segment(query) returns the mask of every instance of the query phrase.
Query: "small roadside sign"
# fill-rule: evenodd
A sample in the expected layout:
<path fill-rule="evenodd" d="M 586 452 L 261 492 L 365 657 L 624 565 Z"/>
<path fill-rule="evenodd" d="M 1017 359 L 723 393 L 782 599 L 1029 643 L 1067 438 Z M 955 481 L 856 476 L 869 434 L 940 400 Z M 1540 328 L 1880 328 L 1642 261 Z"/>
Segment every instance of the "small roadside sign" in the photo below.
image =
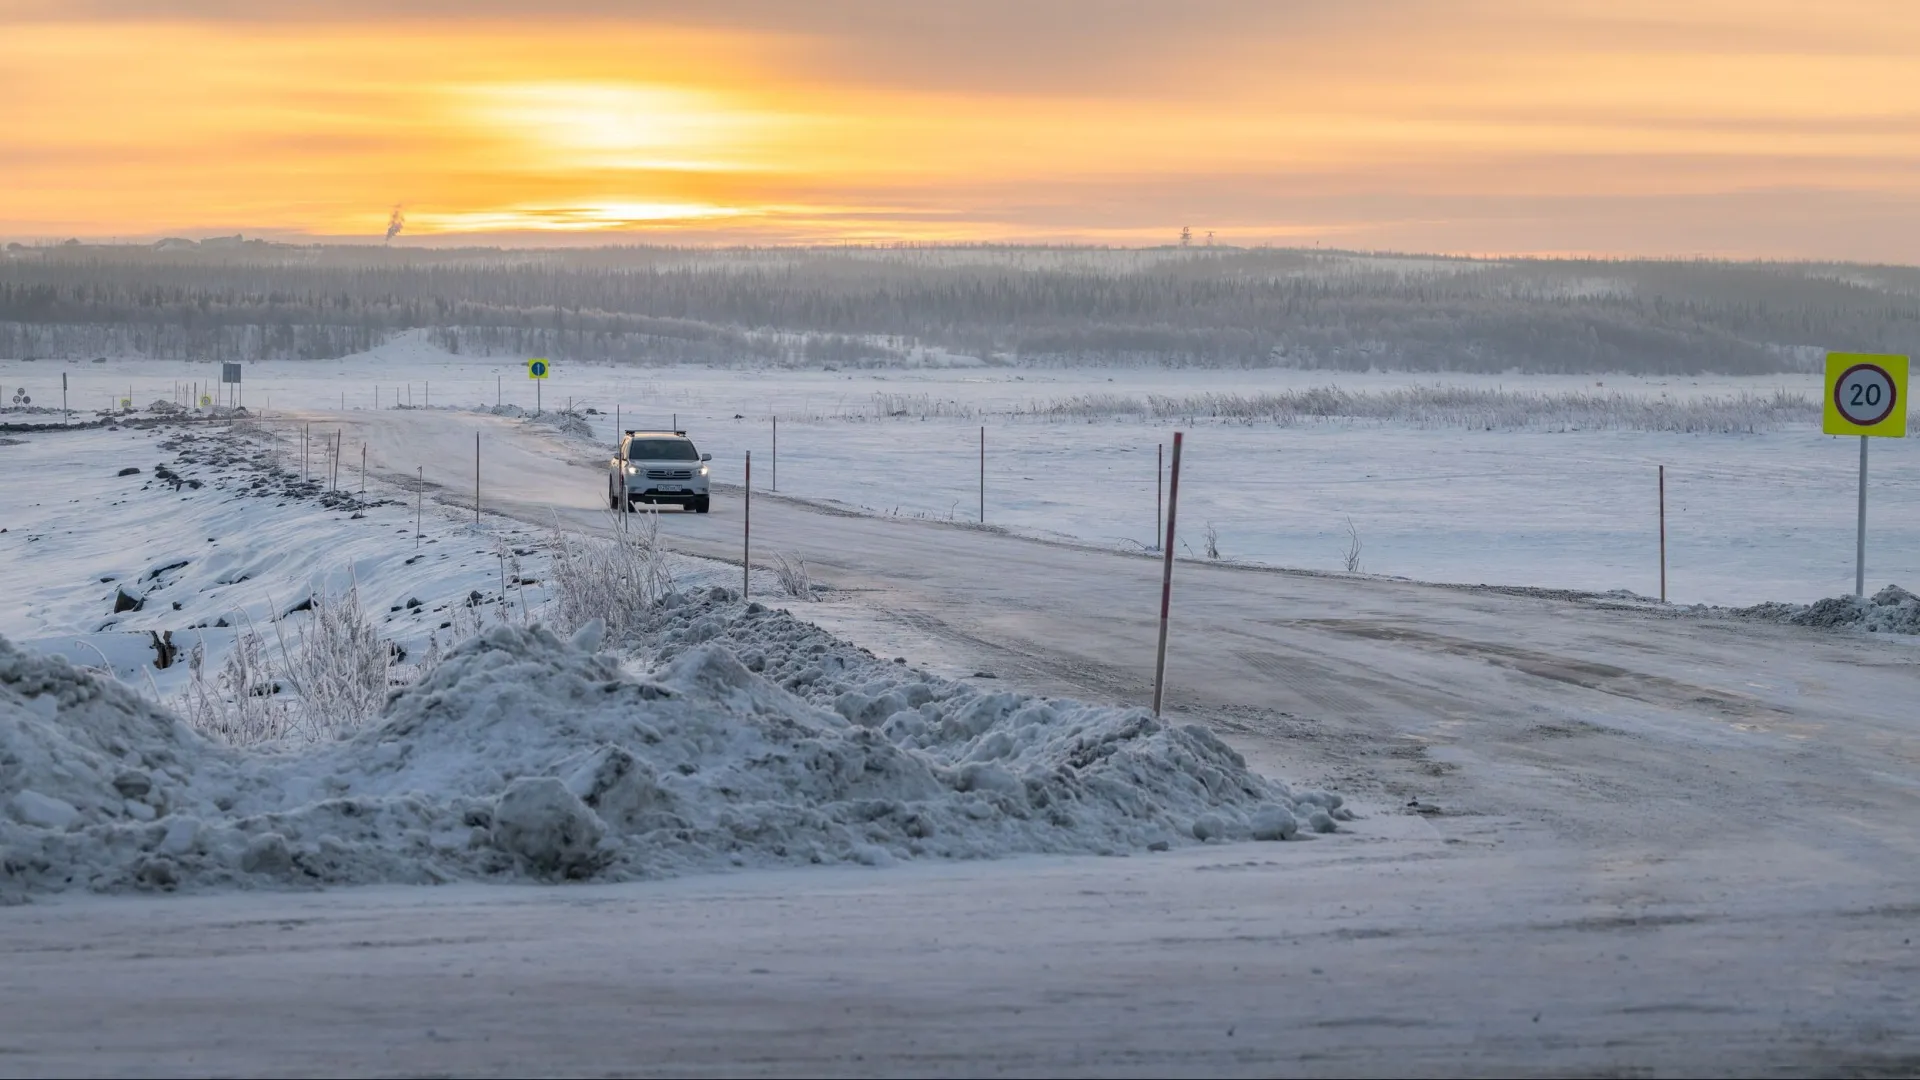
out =
<path fill-rule="evenodd" d="M 234 362 L 222 362 L 222 382 L 236 384 L 242 382 L 242 365 Z"/>
<path fill-rule="evenodd" d="M 543 358 L 535 358 L 527 361 L 528 374 L 530 379 L 543 380 L 548 377 L 550 368 L 548 359 Z"/>
<path fill-rule="evenodd" d="M 1905 355 L 1845 353 L 1829 353 L 1827 357 L 1822 432 L 1832 435 L 1855 435 L 1860 437 L 1856 546 L 1855 597 L 1864 597 L 1868 485 L 1869 437 L 1905 438 L 1909 360 Z"/>
<path fill-rule="evenodd" d="M 1822 432 L 1832 435 L 1852 435 L 1902 438 L 1906 435 L 1907 400 L 1909 357 L 1900 355 L 1845 353 L 1829 353 L 1827 357 Z"/>
<path fill-rule="evenodd" d="M 209 407 L 213 405 L 213 400 L 211 396 L 206 394 L 201 394 L 199 401 L 200 407 Z"/>

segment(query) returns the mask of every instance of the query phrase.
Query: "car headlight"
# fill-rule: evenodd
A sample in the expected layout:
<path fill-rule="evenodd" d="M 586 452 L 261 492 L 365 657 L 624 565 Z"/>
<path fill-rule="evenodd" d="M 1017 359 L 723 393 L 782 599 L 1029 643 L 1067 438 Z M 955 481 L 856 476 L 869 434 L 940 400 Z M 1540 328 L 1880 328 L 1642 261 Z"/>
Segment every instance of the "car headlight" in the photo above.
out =
<path fill-rule="evenodd" d="M 639 470 L 637 466 L 636 466 L 630 464 L 625 467 L 625 471 L 629 474 L 636 474 Z"/>
<path fill-rule="evenodd" d="M 700 468 L 699 472 L 701 476 L 706 476 L 709 472 L 709 467 L 703 464 Z"/>

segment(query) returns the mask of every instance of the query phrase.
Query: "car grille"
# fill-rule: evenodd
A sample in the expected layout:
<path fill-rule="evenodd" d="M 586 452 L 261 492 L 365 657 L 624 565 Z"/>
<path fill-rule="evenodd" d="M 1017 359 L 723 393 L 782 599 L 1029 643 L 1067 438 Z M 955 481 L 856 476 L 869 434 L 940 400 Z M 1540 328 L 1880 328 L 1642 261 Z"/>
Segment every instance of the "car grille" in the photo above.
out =
<path fill-rule="evenodd" d="M 690 470 L 652 469 L 646 471 L 646 478 L 653 480 L 691 480 L 694 473 Z"/>

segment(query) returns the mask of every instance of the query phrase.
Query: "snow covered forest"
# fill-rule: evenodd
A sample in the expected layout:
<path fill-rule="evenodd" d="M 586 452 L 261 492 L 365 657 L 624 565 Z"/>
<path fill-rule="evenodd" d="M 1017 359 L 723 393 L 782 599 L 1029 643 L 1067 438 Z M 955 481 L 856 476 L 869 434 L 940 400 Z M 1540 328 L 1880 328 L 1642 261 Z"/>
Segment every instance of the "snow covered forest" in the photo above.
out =
<path fill-rule="evenodd" d="M 0 253 L 0 357 L 144 356 L 159 359 L 323 359 L 365 351 L 398 332 L 417 328 L 452 352 L 650 365 L 684 363 L 855 367 L 929 363 L 1554 373 L 1754 374 L 1811 369 L 1825 350 L 1900 351 L 1920 332 L 1920 269 L 1840 264 L 1561 259 L 1483 260 L 1270 249 L 931 248 L 471 250 L 166 241 L 157 246 L 10 246 Z"/>

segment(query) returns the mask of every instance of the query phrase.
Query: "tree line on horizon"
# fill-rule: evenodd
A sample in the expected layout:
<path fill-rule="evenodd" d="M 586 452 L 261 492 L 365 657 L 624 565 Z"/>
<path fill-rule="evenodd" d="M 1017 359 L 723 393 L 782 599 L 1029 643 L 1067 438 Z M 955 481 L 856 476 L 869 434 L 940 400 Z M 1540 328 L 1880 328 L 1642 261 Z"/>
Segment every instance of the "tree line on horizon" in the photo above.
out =
<path fill-rule="evenodd" d="M 184 360 L 326 359 L 365 351 L 401 332 L 418 331 L 452 353 L 643 365 L 690 363 L 852 367 L 952 361 L 1003 364 L 1547 373 L 1754 374 L 1808 369 L 1823 350 L 1904 351 L 1920 331 L 1920 269 L 1845 264 L 1563 259 L 1484 260 L 1270 249 L 888 248 L 740 249 L 601 248 L 570 251 L 441 250 L 251 245 L 241 251 L 71 246 L 0 253 L 0 357 L 135 355 Z"/>

